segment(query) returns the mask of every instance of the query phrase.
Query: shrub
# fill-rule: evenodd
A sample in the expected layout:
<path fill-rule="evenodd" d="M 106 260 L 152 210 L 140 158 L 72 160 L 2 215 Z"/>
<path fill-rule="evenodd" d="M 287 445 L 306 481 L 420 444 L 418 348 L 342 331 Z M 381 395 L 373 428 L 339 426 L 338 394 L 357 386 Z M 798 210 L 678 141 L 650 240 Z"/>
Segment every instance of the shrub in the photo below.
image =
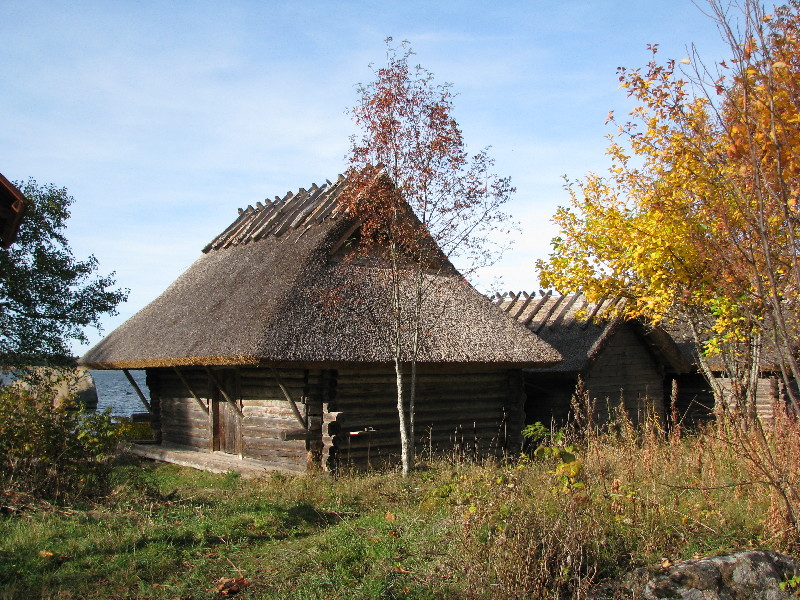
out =
<path fill-rule="evenodd" d="M 61 502 L 102 493 L 108 470 L 109 459 L 113 454 L 123 431 L 114 423 L 108 411 L 99 413 L 85 411 L 81 407 L 67 406 L 53 407 L 46 393 L 7 387 L 0 389 L 0 501 L 6 506 L 11 500 L 27 497 L 31 499 Z"/>

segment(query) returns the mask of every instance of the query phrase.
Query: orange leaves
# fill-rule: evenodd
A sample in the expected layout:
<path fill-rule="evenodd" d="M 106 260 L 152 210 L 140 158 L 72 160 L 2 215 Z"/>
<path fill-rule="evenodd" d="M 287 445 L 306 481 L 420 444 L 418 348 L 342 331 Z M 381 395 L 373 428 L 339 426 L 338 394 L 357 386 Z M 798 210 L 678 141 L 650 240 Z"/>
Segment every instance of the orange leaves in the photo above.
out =
<path fill-rule="evenodd" d="M 250 585 L 252 582 L 244 577 L 238 577 L 234 578 L 223 578 L 218 581 L 214 589 L 223 597 L 230 597 L 236 595 Z"/>

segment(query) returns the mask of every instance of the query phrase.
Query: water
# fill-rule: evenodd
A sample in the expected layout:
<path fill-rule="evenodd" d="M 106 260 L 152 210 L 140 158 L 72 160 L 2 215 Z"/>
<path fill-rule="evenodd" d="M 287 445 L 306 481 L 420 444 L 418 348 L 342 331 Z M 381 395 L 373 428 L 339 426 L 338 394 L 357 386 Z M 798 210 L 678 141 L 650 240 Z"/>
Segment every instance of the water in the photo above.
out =
<path fill-rule="evenodd" d="M 134 413 L 147 412 L 145 408 L 132 386 L 121 370 L 90 370 L 98 395 L 98 410 L 102 411 L 110 407 L 113 415 L 127 417 Z M 131 370 L 130 373 L 149 402 L 149 391 L 145 382 L 145 370 Z"/>

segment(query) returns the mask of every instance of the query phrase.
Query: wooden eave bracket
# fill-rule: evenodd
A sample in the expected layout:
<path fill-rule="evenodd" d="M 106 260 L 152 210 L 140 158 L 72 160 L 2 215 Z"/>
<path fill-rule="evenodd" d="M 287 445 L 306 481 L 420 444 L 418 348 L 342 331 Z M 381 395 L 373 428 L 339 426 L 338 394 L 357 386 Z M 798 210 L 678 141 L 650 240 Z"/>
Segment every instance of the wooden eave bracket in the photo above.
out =
<path fill-rule="evenodd" d="M 153 411 L 151 406 L 148 402 L 135 380 L 130 373 L 128 369 L 121 369 L 132 386 L 137 394 L 140 400 L 147 410 L 149 414 L 153 415 Z"/>
<path fill-rule="evenodd" d="M 278 386 L 281 390 L 284 396 L 289 403 L 295 417 L 304 429 L 308 429 L 308 424 L 306 420 L 300 412 L 295 402 L 286 388 L 281 381 L 277 371 L 274 367 L 270 367 L 270 370 Z"/>
<path fill-rule="evenodd" d="M 244 419 L 244 414 L 241 409 L 238 405 L 227 393 L 219 382 L 214 373 L 212 369 L 208 366 L 206 366 L 205 369 L 213 383 L 217 388 L 220 392 L 226 402 L 228 402 L 235 411 L 240 419 Z"/>
<path fill-rule="evenodd" d="M 207 414 L 209 413 L 209 408 L 198 396 L 193 390 L 181 371 L 178 367 L 173 366 L 173 369 L 178 377 L 194 399 L 204 412 Z"/>

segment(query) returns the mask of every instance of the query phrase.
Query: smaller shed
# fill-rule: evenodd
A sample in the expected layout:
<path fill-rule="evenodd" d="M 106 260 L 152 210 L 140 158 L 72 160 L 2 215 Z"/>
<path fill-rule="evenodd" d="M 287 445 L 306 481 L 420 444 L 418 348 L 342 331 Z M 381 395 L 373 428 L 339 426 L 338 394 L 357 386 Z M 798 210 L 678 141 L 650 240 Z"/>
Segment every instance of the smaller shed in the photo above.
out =
<path fill-rule="evenodd" d="M 715 403 L 713 390 L 699 365 L 699 354 L 700 350 L 688 324 L 679 320 L 666 326 L 670 336 L 674 339 L 684 359 L 692 367 L 687 371 L 675 375 L 680 406 L 685 406 L 695 419 L 710 418 L 714 411 Z M 766 338 L 761 353 L 754 409 L 757 416 L 767 421 L 773 418 L 775 407 L 785 407 L 789 400 L 786 384 L 782 373 L 780 356 L 771 342 Z M 710 357 L 705 361 L 711 373 L 724 389 L 733 385 L 730 370 L 720 357 Z M 796 389 L 796 382 L 790 382 Z M 746 358 L 741 359 L 746 362 Z"/>
<path fill-rule="evenodd" d="M 538 422 L 563 424 L 569 416 L 571 401 L 580 377 L 595 407 L 594 418 L 599 422 L 607 421 L 611 410 L 622 402 L 633 423 L 639 423 L 653 412 L 661 419 L 665 416 L 669 394 L 668 374 L 688 372 L 690 367 L 670 337 L 661 329 L 647 326 L 639 321 L 627 321 L 609 316 L 619 299 L 605 299 L 592 304 L 581 294 L 557 295 L 552 292 L 534 294 L 509 292 L 495 295 L 494 302 L 504 311 L 556 349 L 563 357 L 563 361 L 549 367 L 524 369 L 524 377 L 527 399 L 525 410 L 527 423 Z"/>
<path fill-rule="evenodd" d="M 19 228 L 27 207 L 27 200 L 17 187 L 7 179 L 0 172 L 0 247 L 8 249 L 16 239 Z"/>

